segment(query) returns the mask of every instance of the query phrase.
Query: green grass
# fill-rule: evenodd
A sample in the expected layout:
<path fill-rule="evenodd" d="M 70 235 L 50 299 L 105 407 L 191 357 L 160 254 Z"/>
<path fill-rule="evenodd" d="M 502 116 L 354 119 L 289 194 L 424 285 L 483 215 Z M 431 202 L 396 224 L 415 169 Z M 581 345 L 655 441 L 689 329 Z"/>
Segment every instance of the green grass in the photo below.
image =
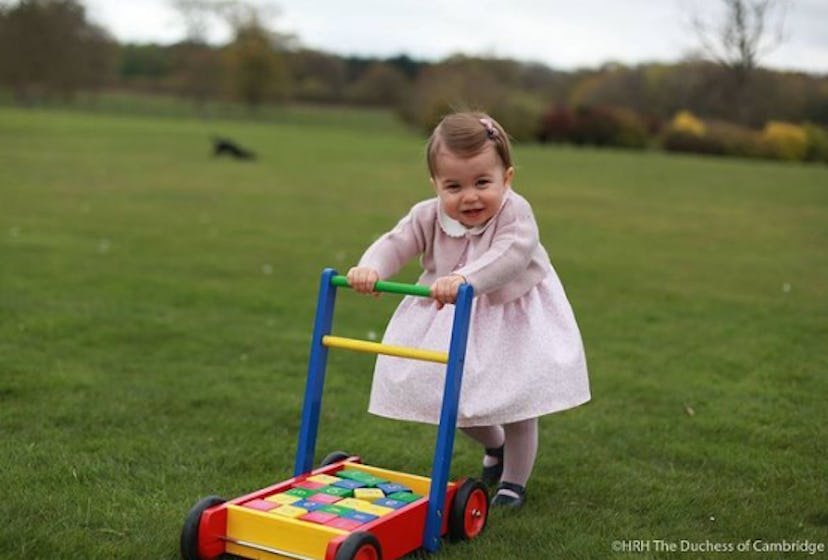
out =
<path fill-rule="evenodd" d="M 413 202 L 431 195 L 421 159 L 423 141 L 377 114 L 285 111 L 285 119 L 264 123 L 0 109 L 0 535 L 0 558 L 173 559 L 184 514 L 201 495 L 235 497 L 291 476 L 318 277 L 325 265 L 345 271 L 377 234 L 392 226 Z M 540 450 L 525 509 L 515 514 L 494 514 L 482 539 L 444 548 L 440 558 L 523 559 L 662 558 L 670 553 L 618 554 L 611 549 L 615 540 L 715 542 L 807 540 L 828 543 L 828 480 L 825 396 L 828 392 L 828 168 L 747 161 L 528 146 L 518 148 L 516 186 L 533 204 L 543 237 L 576 311 L 588 353 L 594 401 L 581 409 L 542 418 Z M 332 351 L 317 457 L 337 448 L 360 453 L 369 464 L 427 474 L 434 428 L 373 418 L 366 413 L 372 357 Z M 342 292 L 334 331 L 359 338 L 381 331 L 398 298 L 369 299 Z M 210 159 L 209 137 L 218 133 L 230 136 L 261 154 L 256 164 Z M 458 436 L 452 476 L 477 474 L 481 450 Z M 417 271 L 412 265 L 397 279 L 413 282 Z"/>
<path fill-rule="evenodd" d="M 383 109 L 359 109 L 339 108 L 332 110 L 328 108 L 311 104 L 265 105 L 252 109 L 242 103 L 212 100 L 199 104 L 180 96 L 165 94 L 139 94 L 128 91 L 108 90 L 97 92 L 78 92 L 69 100 L 57 98 L 40 98 L 33 102 L 35 108 L 41 109 L 123 116 L 136 116 L 156 118 L 186 118 L 200 120 L 208 130 L 212 130 L 209 125 L 214 121 L 220 121 L 228 119 L 303 125 L 318 124 L 358 127 L 364 129 L 383 129 L 399 127 L 393 112 Z M 16 99 L 11 91 L 0 86 L 0 106 L 13 107 Z"/>

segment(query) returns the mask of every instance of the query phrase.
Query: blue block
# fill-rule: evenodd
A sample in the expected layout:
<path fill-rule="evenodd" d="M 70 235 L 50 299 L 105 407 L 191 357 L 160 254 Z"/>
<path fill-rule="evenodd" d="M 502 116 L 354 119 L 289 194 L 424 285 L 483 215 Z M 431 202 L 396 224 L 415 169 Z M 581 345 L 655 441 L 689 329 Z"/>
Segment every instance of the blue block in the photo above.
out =
<path fill-rule="evenodd" d="M 379 516 L 372 515 L 354 510 L 349 510 L 341 516 L 343 517 L 364 523 L 367 523 L 375 519 Z"/>
<path fill-rule="evenodd" d="M 366 484 L 355 480 L 343 479 L 331 485 L 334 486 L 353 490 L 358 488 L 362 488 L 366 486 Z"/>
<path fill-rule="evenodd" d="M 383 484 L 378 484 L 376 487 L 383 491 L 384 494 L 389 495 L 398 492 L 412 492 L 409 488 L 401 484 L 397 483 L 387 483 Z"/>
<path fill-rule="evenodd" d="M 321 508 L 325 506 L 326 504 L 321 503 L 308 500 L 301 500 L 303 501 L 296 502 L 290 505 L 304 509 L 308 511 L 314 511 Z"/>
<path fill-rule="evenodd" d="M 398 509 L 408 505 L 407 503 L 402 501 L 389 498 L 383 498 L 375 501 L 373 505 L 380 506 L 394 509 Z"/>

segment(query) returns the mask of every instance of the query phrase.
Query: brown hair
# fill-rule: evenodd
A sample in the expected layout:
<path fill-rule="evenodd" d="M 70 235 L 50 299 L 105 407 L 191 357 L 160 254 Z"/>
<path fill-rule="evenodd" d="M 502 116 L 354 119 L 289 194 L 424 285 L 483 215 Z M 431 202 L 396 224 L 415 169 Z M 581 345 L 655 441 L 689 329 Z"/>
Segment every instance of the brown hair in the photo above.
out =
<path fill-rule="evenodd" d="M 508 136 L 500 124 L 488 115 L 481 112 L 471 112 L 467 111 L 453 113 L 444 117 L 431 134 L 426 147 L 427 161 L 430 176 L 434 177 L 436 173 L 436 161 L 438 152 L 443 148 L 455 155 L 461 157 L 472 157 L 480 153 L 491 141 L 505 169 L 512 167 L 511 147 Z"/>

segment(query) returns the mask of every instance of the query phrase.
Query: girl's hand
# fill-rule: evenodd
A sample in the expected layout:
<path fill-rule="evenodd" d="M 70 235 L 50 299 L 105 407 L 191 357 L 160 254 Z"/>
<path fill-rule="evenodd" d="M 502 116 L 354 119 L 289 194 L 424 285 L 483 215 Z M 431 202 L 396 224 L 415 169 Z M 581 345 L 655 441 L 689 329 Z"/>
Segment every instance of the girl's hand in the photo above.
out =
<path fill-rule="evenodd" d="M 375 270 L 369 267 L 361 267 L 352 267 L 347 274 L 347 279 L 350 286 L 357 292 L 365 294 L 373 293 L 375 284 L 379 281 L 379 273 Z"/>
<path fill-rule="evenodd" d="M 459 286 L 467 282 L 464 276 L 453 274 L 439 278 L 431 285 L 431 295 L 436 301 L 438 310 L 443 308 L 445 304 L 454 304 L 456 299 Z"/>

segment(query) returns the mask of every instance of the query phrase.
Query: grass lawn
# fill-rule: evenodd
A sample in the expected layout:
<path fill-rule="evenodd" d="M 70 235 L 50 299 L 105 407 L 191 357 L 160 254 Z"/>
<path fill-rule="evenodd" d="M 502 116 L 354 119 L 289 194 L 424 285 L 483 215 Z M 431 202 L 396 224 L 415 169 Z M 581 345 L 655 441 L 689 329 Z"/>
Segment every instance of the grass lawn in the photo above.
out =
<path fill-rule="evenodd" d="M 199 497 L 212 493 L 231 498 L 288 478 L 292 472 L 318 278 L 325 265 L 345 272 L 371 240 L 430 192 L 422 161 L 422 140 L 378 114 L 298 113 L 263 123 L 0 109 L 0 511 L 0 558 L 174 559 L 183 516 Z M 542 419 L 540 450 L 525 509 L 515 514 L 495 513 L 483 538 L 443 549 L 445 559 L 712 558 L 727 553 L 657 551 L 655 539 L 670 543 L 817 542 L 828 548 L 828 351 L 828 167 L 642 153 L 519 146 L 516 188 L 533 203 L 543 238 L 580 321 L 591 373 L 593 401 L 585 407 Z M 372 357 L 332 351 L 317 457 L 337 448 L 360 454 L 368 464 L 427 475 L 435 433 L 432 427 L 373 418 L 366 413 Z M 344 291 L 339 298 L 334 331 L 360 339 L 381 332 L 398 298 L 365 299 Z M 261 155 L 255 164 L 211 159 L 209 140 L 214 133 L 230 136 Z M 453 477 L 478 474 L 481 451 L 460 435 L 452 464 Z M 614 551 L 614 541 L 640 541 L 651 550 L 635 553 Z M 738 558 L 811 557 L 806 553 L 774 554 L 752 551 Z M 417 270 L 411 266 L 397 279 L 414 282 Z"/>

